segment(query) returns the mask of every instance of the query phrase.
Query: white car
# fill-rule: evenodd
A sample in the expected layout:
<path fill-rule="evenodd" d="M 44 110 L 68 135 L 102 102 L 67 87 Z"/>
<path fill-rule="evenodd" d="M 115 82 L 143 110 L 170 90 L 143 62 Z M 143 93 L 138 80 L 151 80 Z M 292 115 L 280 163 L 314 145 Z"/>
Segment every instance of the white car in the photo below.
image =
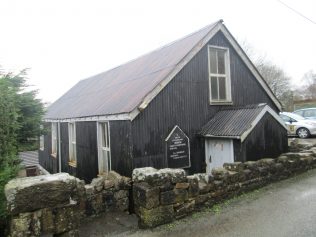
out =
<path fill-rule="evenodd" d="M 303 117 L 297 114 L 286 112 L 282 112 L 281 111 L 280 116 L 285 123 L 288 128 L 288 131 L 289 135 L 297 135 L 301 138 L 307 138 L 311 136 L 312 135 L 316 135 L 316 121 L 310 120 Z"/>
<path fill-rule="evenodd" d="M 316 108 L 304 108 L 306 109 L 302 109 L 294 111 L 293 113 L 300 115 L 305 118 L 309 119 L 316 120 Z"/>

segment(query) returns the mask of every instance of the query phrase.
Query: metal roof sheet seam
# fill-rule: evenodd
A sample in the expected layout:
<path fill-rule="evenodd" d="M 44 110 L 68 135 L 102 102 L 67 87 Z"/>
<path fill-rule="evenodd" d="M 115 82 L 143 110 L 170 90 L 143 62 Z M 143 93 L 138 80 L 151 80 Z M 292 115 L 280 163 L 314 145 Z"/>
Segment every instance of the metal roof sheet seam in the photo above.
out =
<path fill-rule="evenodd" d="M 165 77 L 171 73 L 175 66 L 179 64 L 181 61 L 207 34 L 219 22 L 215 22 L 191 34 L 151 52 L 117 67 L 91 77 L 79 82 L 49 107 L 44 119 L 57 119 L 74 118 L 92 116 L 98 116 L 112 114 L 131 113 L 141 103 L 143 98 L 158 85 Z"/>
<path fill-rule="evenodd" d="M 256 105 L 250 105 L 243 107 L 238 107 L 222 110 L 216 113 L 214 117 L 207 123 L 203 126 L 199 134 L 203 136 L 210 136 L 215 137 L 213 136 L 224 137 L 239 137 L 246 131 L 251 128 L 252 123 L 260 113 L 264 109 L 266 105 L 264 104 L 258 104 Z"/>

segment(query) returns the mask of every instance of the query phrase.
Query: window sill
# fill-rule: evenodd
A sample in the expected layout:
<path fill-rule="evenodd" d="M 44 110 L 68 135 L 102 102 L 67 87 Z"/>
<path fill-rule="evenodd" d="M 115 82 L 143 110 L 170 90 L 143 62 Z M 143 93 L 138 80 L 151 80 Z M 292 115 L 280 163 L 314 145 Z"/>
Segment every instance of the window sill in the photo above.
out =
<path fill-rule="evenodd" d="M 52 153 L 51 156 L 52 158 L 56 159 L 57 158 L 57 154 L 56 153 Z"/>
<path fill-rule="evenodd" d="M 233 102 L 231 101 L 210 101 L 210 105 L 233 105 Z"/>
<path fill-rule="evenodd" d="M 69 161 L 68 164 L 70 166 L 76 168 L 76 162 L 74 161 Z"/>

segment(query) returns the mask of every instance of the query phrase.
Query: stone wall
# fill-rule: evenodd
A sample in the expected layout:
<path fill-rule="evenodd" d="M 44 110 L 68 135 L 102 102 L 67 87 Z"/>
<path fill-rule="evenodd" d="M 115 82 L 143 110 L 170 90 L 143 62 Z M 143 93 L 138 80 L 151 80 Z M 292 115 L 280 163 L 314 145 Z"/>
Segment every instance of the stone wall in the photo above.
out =
<path fill-rule="evenodd" d="M 81 222 L 85 217 L 99 214 L 103 212 L 120 210 L 127 212 L 129 209 L 129 191 L 131 187 L 131 180 L 114 172 L 110 172 L 107 178 L 101 177 L 92 180 L 91 184 L 85 185 L 84 181 L 78 179 L 66 173 L 62 173 L 51 175 L 44 175 L 33 177 L 21 178 L 13 179 L 6 185 L 5 190 L 9 215 L 8 228 L 8 236 L 15 237 L 39 236 L 43 234 L 50 234 L 56 236 L 78 236 L 78 228 Z"/>
<path fill-rule="evenodd" d="M 234 163 L 225 164 L 223 168 L 212 169 L 212 175 L 202 174 L 198 174 L 187 176 L 184 170 L 180 169 L 165 169 L 157 170 L 153 168 L 141 168 L 133 170 L 133 195 L 135 212 L 139 218 L 140 227 L 149 228 L 170 222 L 183 217 L 205 206 L 210 206 L 239 194 L 255 189 L 277 180 L 284 179 L 312 168 L 316 168 L 316 147 L 303 151 L 286 153 L 275 159 L 262 159 L 255 162 L 251 161 L 243 163 L 238 162 Z"/>
<path fill-rule="evenodd" d="M 102 177 L 96 178 L 92 180 L 91 184 L 85 185 L 85 195 L 83 199 L 80 203 L 83 205 L 82 209 L 85 210 L 85 215 L 90 216 L 99 214 L 103 212 L 112 211 L 116 211 L 116 210 L 128 212 L 129 210 L 129 193 L 131 189 L 131 179 L 120 175 L 112 170 L 107 177 L 108 178 Z"/>
<path fill-rule="evenodd" d="M 132 183 L 130 178 L 124 177 L 112 171 L 105 177 L 96 178 L 89 184 L 65 173 L 13 179 L 5 187 L 9 217 L 8 226 L 8 235 L 12 237 L 25 236 L 39 236 L 43 234 L 48 234 L 56 236 L 78 236 L 78 228 L 84 218 L 105 212 L 118 211 L 128 212 L 131 204 L 139 220 L 140 227 L 149 228 L 172 222 L 206 206 L 210 206 L 244 192 L 252 190 L 277 180 L 283 179 L 316 167 L 316 147 L 301 147 L 294 144 L 291 149 L 293 152 L 286 153 L 275 159 L 263 159 L 255 162 L 251 161 L 243 163 L 238 162 L 225 164 L 223 168 L 212 169 L 212 175 L 200 173 L 188 176 L 183 169 L 165 169 L 157 170 L 153 168 L 140 168 L 133 171 Z"/>

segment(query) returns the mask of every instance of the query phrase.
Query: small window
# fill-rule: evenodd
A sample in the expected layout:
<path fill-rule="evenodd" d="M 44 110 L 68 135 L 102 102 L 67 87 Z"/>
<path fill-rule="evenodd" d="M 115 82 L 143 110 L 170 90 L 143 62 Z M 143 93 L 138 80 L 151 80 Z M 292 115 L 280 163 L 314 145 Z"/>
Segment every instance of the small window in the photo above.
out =
<path fill-rule="evenodd" d="M 68 125 L 69 143 L 69 161 L 72 165 L 76 165 L 77 160 L 76 151 L 76 128 L 75 123 L 69 123 Z"/>
<path fill-rule="evenodd" d="M 54 122 L 53 121 L 51 129 L 52 141 L 52 155 L 56 157 L 57 155 L 57 124 L 58 123 Z"/>
<path fill-rule="evenodd" d="M 99 160 L 98 158 L 99 166 L 99 174 L 104 174 L 108 173 L 111 169 L 111 163 L 110 144 L 110 138 L 109 133 L 110 135 L 109 127 L 109 123 L 107 122 L 100 122 L 98 125 L 98 132 L 99 136 L 98 141 L 99 145 Z"/>
<path fill-rule="evenodd" d="M 41 135 L 40 138 L 40 150 L 43 151 L 44 149 L 44 135 Z"/>
<path fill-rule="evenodd" d="M 209 56 L 209 76 L 210 98 L 210 103 L 224 103 L 231 102 L 231 90 L 229 60 L 229 52 L 228 48 L 221 48 L 217 47 L 209 46 L 208 50 Z"/>
<path fill-rule="evenodd" d="M 42 152 L 44 149 L 44 135 L 41 135 L 39 138 L 39 147 Z M 40 125 L 40 129 L 42 133 L 43 130 L 43 125 Z"/>

